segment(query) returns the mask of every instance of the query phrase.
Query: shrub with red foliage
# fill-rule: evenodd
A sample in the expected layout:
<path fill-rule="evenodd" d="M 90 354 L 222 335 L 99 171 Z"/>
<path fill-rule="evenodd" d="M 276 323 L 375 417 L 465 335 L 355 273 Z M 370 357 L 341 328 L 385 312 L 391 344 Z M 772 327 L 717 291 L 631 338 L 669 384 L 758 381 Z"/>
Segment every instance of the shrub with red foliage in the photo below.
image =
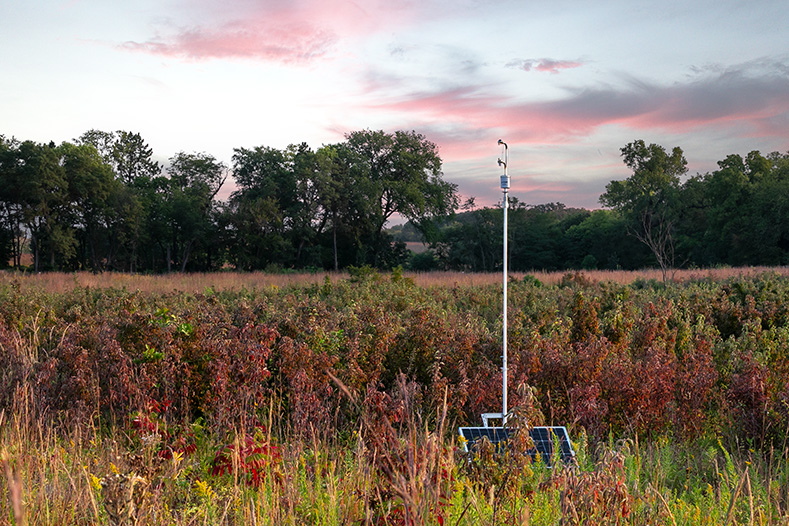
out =
<path fill-rule="evenodd" d="M 3 376 L 4 392 L 11 392 L 23 381 L 33 388 L 38 411 L 43 415 L 57 415 L 61 422 L 85 422 L 97 416 L 112 422 L 124 421 L 130 414 L 146 410 L 157 400 L 170 400 L 168 410 L 159 416 L 169 423 L 190 421 L 201 415 L 210 423 L 225 427 L 242 426 L 254 413 L 254 405 L 264 401 L 269 392 L 268 360 L 278 335 L 275 330 L 260 325 L 232 326 L 223 309 L 198 303 L 193 310 L 176 315 L 160 309 L 154 313 L 123 311 L 84 315 L 78 325 L 56 319 L 47 332 L 47 341 L 39 341 L 36 359 L 24 360 L 25 352 L 16 345 L 4 345 L 0 358 L 7 367 Z M 3 326 L 0 330 L 0 343 L 8 331 Z M 24 341 L 18 336 L 10 339 L 11 343 Z"/>
<path fill-rule="evenodd" d="M 715 398 L 714 388 L 719 378 L 713 362 L 712 345 L 706 334 L 698 334 L 694 339 L 690 348 L 679 357 L 676 378 L 675 401 L 677 409 L 676 429 L 686 438 L 692 440 L 698 437 L 704 431 L 707 420 L 707 414 Z"/>
<path fill-rule="evenodd" d="M 258 426 L 253 434 L 241 434 L 235 442 L 224 446 L 217 451 L 211 465 L 211 476 L 221 476 L 226 474 L 237 475 L 248 485 L 258 487 L 263 483 L 268 473 L 281 462 L 281 453 L 278 446 L 272 445 L 266 437 L 266 429 L 262 426 Z"/>
<path fill-rule="evenodd" d="M 121 348 L 115 336 L 115 331 L 105 322 L 71 325 L 63 327 L 63 337 L 52 350 L 47 353 L 47 358 L 39 363 L 36 372 L 37 396 L 42 412 L 57 412 L 62 418 L 83 422 L 87 421 L 97 414 L 102 414 L 111 419 L 121 419 L 133 409 L 147 402 L 147 396 L 140 384 L 131 359 Z"/>
<path fill-rule="evenodd" d="M 201 408 L 212 423 L 221 429 L 240 428 L 247 428 L 249 419 L 258 412 L 258 408 L 266 408 L 266 400 L 271 396 L 272 388 L 269 382 L 271 375 L 268 364 L 279 336 L 277 330 L 261 325 L 247 324 L 242 327 L 229 327 L 225 338 L 213 338 L 203 350 L 204 375 L 200 379 L 207 387 Z"/>
<path fill-rule="evenodd" d="M 195 434 L 188 427 L 181 425 L 167 425 L 165 417 L 172 403 L 168 399 L 160 403 L 153 400 L 146 411 L 141 411 L 131 418 L 130 425 L 132 435 L 146 445 L 155 447 L 156 455 L 163 459 L 172 459 L 175 452 L 187 456 L 193 454 L 197 448 Z"/>
<path fill-rule="evenodd" d="M 764 440 L 767 431 L 768 413 L 770 405 L 767 380 L 768 370 L 764 365 L 759 363 L 750 355 L 741 356 L 741 364 L 738 371 L 733 374 L 727 395 L 738 427 L 743 431 L 746 438 L 755 439 L 759 444 Z"/>
<path fill-rule="evenodd" d="M 477 422 L 480 414 L 501 407 L 500 289 L 493 286 L 425 289 L 381 280 L 373 284 L 339 282 L 331 286 L 231 291 L 204 296 L 178 293 L 150 294 L 112 290 L 77 289 L 64 295 L 0 288 L 0 409 L 11 410 L 23 392 L 39 416 L 73 425 L 99 417 L 108 423 L 127 422 L 129 416 L 148 412 L 152 402 L 170 400 L 169 407 L 157 416 L 169 430 L 200 417 L 210 429 L 249 431 L 270 405 L 284 408 L 278 431 L 308 432 L 310 425 L 326 433 L 357 428 L 365 412 L 341 396 L 329 378 L 332 374 L 354 392 L 368 393 L 368 403 L 384 406 L 393 425 L 397 423 L 400 372 L 418 393 L 413 409 L 427 416 L 447 398 L 447 415 L 459 423 Z M 540 287 L 514 282 L 510 296 L 509 389 L 524 382 L 537 388 L 540 404 L 552 424 L 583 426 L 594 439 L 613 433 L 660 434 L 670 430 L 692 440 L 706 433 L 732 433 L 758 444 L 783 437 L 789 422 L 789 279 L 773 276 L 732 279 L 722 284 L 703 280 L 661 288 L 593 283 L 571 275 L 558 287 Z"/>
<path fill-rule="evenodd" d="M 20 347 L 21 341 L 18 333 L 14 334 L 8 327 L 4 320 L 0 317 L 0 409 L 13 408 L 14 400 L 19 396 L 19 391 L 26 388 L 32 371 L 33 362 Z"/>
<path fill-rule="evenodd" d="M 316 350 L 301 342 L 296 342 L 292 338 L 284 337 L 277 347 L 277 368 L 282 377 L 280 381 L 284 384 L 292 426 L 295 432 L 309 434 L 313 431 L 324 431 L 329 429 L 328 423 L 332 413 L 332 404 L 337 401 L 331 398 L 334 391 L 328 373 L 332 372 L 339 358 L 324 350 Z"/>
<path fill-rule="evenodd" d="M 446 421 L 446 413 L 439 414 L 435 432 L 427 432 L 420 409 L 422 403 L 420 386 L 415 381 L 408 381 L 404 374 L 399 374 L 394 392 L 390 395 L 370 386 L 361 404 L 362 416 L 362 438 L 365 443 L 368 458 L 380 476 L 375 479 L 375 489 L 372 494 L 376 494 L 374 524 L 424 524 L 430 519 L 443 523 L 444 509 L 448 506 L 454 476 L 453 471 L 454 453 L 446 449 L 443 438 Z"/>

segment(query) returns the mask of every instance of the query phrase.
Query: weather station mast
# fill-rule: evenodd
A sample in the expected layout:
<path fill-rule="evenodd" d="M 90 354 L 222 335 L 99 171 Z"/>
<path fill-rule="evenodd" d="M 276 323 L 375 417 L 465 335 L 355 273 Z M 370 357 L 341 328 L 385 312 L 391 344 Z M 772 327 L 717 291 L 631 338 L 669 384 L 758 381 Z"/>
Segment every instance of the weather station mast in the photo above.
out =
<path fill-rule="evenodd" d="M 508 275 L 508 193 L 510 186 L 510 178 L 507 171 L 508 155 L 508 147 L 507 143 L 499 139 L 497 144 L 503 146 L 502 158 L 498 158 L 498 165 L 503 166 L 504 172 L 500 179 L 500 184 L 503 194 L 502 209 L 503 207 L 503 282 L 502 347 L 502 423 L 506 425 L 508 413 L 508 371 L 507 367 L 508 357 L 507 341 L 508 339 L 508 318 L 507 314 L 508 298 L 507 300 Z"/>
<path fill-rule="evenodd" d="M 474 457 L 478 440 L 487 440 L 496 447 L 496 453 L 507 450 L 503 445 L 510 437 L 512 433 L 518 433 L 518 422 L 514 428 L 508 426 L 508 322 L 508 302 L 507 298 L 508 278 L 508 195 L 511 181 L 508 172 L 508 145 L 499 138 L 498 145 L 502 146 L 502 153 L 498 160 L 498 165 L 503 167 L 504 173 L 500 177 L 500 186 L 503 193 L 503 294 L 502 335 L 502 406 L 501 413 L 482 413 L 483 427 L 459 427 L 459 431 L 465 452 L 470 455 L 469 459 Z M 527 450 L 533 461 L 540 460 L 550 467 L 555 460 L 567 463 L 575 463 L 575 452 L 565 426 L 527 426 L 526 428 L 535 446 Z M 501 420 L 501 427 L 494 427 L 489 425 L 491 419 Z"/>

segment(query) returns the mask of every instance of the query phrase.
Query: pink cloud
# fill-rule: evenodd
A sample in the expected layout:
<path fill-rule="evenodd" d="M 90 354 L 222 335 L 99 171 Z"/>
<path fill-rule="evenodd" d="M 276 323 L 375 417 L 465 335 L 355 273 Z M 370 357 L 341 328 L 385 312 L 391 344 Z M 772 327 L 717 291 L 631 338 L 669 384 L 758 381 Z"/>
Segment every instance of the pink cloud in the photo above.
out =
<path fill-rule="evenodd" d="M 263 28 L 237 27 L 232 29 L 223 28 L 219 30 L 193 29 L 182 32 L 166 40 L 150 40 L 146 42 L 127 42 L 122 47 L 135 51 L 142 51 L 155 54 L 198 59 L 217 58 L 254 58 L 282 62 L 298 62 L 311 60 L 324 54 L 334 41 L 333 36 L 324 32 L 310 28 Z"/>
<path fill-rule="evenodd" d="M 408 114 L 411 120 L 420 119 L 426 122 L 441 123 L 441 129 L 462 131 L 485 130 L 492 134 L 502 133 L 515 143 L 567 143 L 592 133 L 600 127 L 614 124 L 641 131 L 656 130 L 684 133 L 710 128 L 729 127 L 742 136 L 770 136 L 789 141 L 789 127 L 784 126 L 789 119 L 789 76 L 771 75 L 746 75 L 743 70 L 684 84 L 662 86 L 633 81 L 624 88 L 604 87 L 571 92 L 563 99 L 544 102 L 524 102 L 501 96 L 491 96 L 489 87 L 480 88 L 468 87 L 451 89 L 441 92 L 416 94 L 378 105 L 377 108 Z M 457 146 L 450 146 L 451 150 L 463 151 L 463 133 L 456 133 L 461 139 Z"/>
<path fill-rule="evenodd" d="M 508 66 L 522 69 L 525 71 L 532 71 L 545 72 L 553 74 L 557 74 L 560 70 L 577 68 L 583 66 L 583 63 L 579 61 L 558 60 L 547 58 L 543 58 L 539 59 L 528 59 L 516 60 L 509 63 Z"/>
<path fill-rule="evenodd" d="M 393 26 L 413 18 L 413 13 L 406 8 L 383 2 L 367 2 L 364 9 L 354 2 L 345 0 L 298 0 L 283 2 L 218 3 L 214 0 L 202 0 L 192 5 L 198 16 L 211 22 L 164 28 L 160 35 L 141 42 L 125 42 L 121 47 L 130 50 L 170 56 L 197 59 L 232 58 L 249 58 L 280 62 L 303 62 L 325 56 L 340 39 L 374 32 L 382 25 Z"/>
<path fill-rule="evenodd" d="M 153 39 L 142 43 L 128 42 L 122 45 L 125 49 L 169 56 L 197 59 L 226 58 L 252 58 L 282 62 L 297 62 L 308 61 L 326 53 L 336 39 L 331 33 L 303 24 L 299 26 L 289 25 L 273 25 L 263 22 L 258 24 L 240 23 L 231 23 L 215 29 L 197 28 L 182 31 L 175 35 L 162 39 Z"/>
<path fill-rule="evenodd" d="M 769 125 L 776 122 L 785 122 L 789 113 L 789 78 L 776 77 L 752 78 L 737 75 L 733 78 L 725 75 L 713 82 L 704 82 L 672 87 L 655 94 L 659 103 L 651 110 L 625 118 L 622 123 L 639 129 L 660 128 L 675 132 L 686 132 L 709 126 L 726 126 L 745 125 L 759 136 L 782 136 L 789 140 L 789 128 Z"/>
<path fill-rule="evenodd" d="M 398 101 L 377 106 L 398 112 L 423 115 L 431 121 L 449 123 L 468 129 L 507 130 L 508 136 L 521 142 L 547 142 L 560 141 L 569 136 L 582 135 L 603 124 L 608 117 L 593 111 L 566 112 L 561 103 L 514 103 L 505 99 L 488 95 L 480 95 L 473 88 L 459 88 L 440 93 L 417 95 Z"/>

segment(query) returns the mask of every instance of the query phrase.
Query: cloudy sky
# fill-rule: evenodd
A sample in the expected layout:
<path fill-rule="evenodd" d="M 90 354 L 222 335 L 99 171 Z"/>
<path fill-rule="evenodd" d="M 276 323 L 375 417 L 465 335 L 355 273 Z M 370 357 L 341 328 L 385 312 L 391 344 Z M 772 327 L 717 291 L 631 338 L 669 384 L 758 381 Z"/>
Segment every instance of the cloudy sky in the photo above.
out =
<path fill-rule="evenodd" d="M 691 173 L 711 171 L 729 153 L 789 151 L 789 7 L 785 0 L 599 0 L 533 0 L 488 2 L 481 0 L 8 0 L 0 1 L 0 135 L 45 142 L 72 140 L 88 129 L 138 131 L 162 162 L 179 151 L 209 153 L 229 165 L 234 147 L 284 146 L 305 141 L 314 148 L 342 140 L 347 132 L 364 129 L 417 130 L 439 146 L 446 180 L 458 184 L 462 196 L 476 196 L 478 204 L 489 205 L 500 199 L 497 139 L 508 142 L 513 194 L 529 204 L 552 202 L 595 209 L 608 181 L 628 177 L 618 150 L 634 138 L 684 149 Z"/>

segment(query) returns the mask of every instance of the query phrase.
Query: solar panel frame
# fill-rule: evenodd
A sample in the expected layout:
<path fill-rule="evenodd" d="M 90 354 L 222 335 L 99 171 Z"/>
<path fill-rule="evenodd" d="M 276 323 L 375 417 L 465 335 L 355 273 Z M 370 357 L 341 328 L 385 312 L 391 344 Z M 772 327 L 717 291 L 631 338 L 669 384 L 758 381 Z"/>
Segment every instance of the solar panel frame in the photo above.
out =
<path fill-rule="evenodd" d="M 565 426 L 536 426 L 529 429 L 530 435 L 536 446 L 528 451 L 533 460 L 537 460 L 538 455 L 543 462 L 550 467 L 554 454 L 554 444 L 558 441 L 559 451 L 559 458 L 565 463 L 574 463 L 575 453 Z M 472 452 L 475 443 L 483 437 L 487 437 L 495 447 L 498 453 L 504 447 L 511 434 L 515 432 L 517 428 L 499 427 L 460 427 L 459 432 L 464 439 L 464 448 L 466 452 Z"/>

